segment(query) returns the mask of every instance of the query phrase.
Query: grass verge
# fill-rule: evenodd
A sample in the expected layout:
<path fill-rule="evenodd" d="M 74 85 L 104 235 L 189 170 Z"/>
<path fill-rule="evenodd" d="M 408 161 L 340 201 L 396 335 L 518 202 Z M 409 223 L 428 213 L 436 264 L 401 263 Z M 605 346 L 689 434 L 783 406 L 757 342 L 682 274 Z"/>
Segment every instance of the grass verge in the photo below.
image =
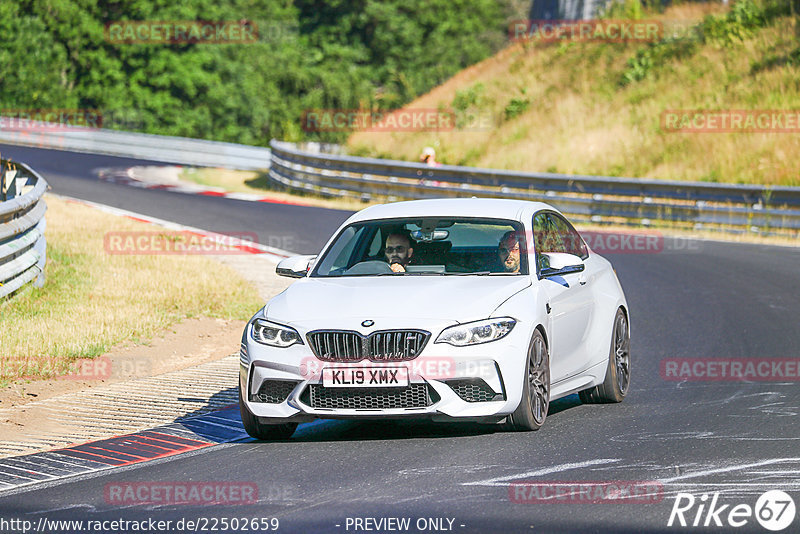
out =
<path fill-rule="evenodd" d="M 233 270 L 209 258 L 200 256 L 136 255 L 108 254 L 104 248 L 104 234 L 111 231 L 138 231 L 150 233 L 158 231 L 157 227 L 104 213 L 95 209 L 47 195 L 47 248 L 46 283 L 43 288 L 29 288 L 0 304 L 2 334 L 0 338 L 0 388 L 20 379 L 42 379 L 69 373 L 74 360 L 97 357 L 123 341 L 143 343 L 166 327 L 191 316 L 246 320 L 262 305 L 256 291 Z"/>

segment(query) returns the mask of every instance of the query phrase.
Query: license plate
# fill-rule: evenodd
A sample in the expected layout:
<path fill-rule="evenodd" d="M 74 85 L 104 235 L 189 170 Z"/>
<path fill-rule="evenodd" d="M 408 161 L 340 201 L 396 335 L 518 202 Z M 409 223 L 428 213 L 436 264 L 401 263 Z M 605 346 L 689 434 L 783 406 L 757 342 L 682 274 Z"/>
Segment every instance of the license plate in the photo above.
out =
<path fill-rule="evenodd" d="M 404 387 L 409 385 L 408 369 L 404 367 L 381 367 L 359 368 L 354 367 L 342 368 L 329 368 L 323 368 L 323 386 L 327 388 L 346 387 Z"/>

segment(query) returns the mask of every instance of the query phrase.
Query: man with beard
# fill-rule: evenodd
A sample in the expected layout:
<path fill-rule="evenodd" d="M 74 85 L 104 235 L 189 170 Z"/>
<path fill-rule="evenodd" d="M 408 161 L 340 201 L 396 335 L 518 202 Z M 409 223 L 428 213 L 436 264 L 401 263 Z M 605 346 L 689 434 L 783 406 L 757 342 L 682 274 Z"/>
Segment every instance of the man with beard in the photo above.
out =
<path fill-rule="evenodd" d="M 407 232 L 393 232 L 387 236 L 384 252 L 387 261 L 394 272 L 406 272 L 406 266 L 413 255 L 413 249 L 411 245 L 410 237 Z"/>
<path fill-rule="evenodd" d="M 520 268 L 520 249 L 519 236 L 516 231 L 508 231 L 501 238 L 498 247 L 498 255 L 500 263 L 506 273 L 518 273 Z"/>

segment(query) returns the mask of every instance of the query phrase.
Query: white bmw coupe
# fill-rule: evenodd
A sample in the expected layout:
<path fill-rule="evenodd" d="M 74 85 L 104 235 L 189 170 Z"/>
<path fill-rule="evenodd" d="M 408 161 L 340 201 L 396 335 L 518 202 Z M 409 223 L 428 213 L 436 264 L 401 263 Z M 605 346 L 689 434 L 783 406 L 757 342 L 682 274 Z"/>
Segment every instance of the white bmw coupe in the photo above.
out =
<path fill-rule="evenodd" d="M 240 357 L 240 410 L 244 427 L 251 436 L 261 439 L 286 439 L 300 423 L 318 418 L 426 418 L 438 421 L 504 422 L 510 430 L 537 430 L 544 424 L 551 401 L 577 392 L 584 403 L 621 402 L 630 385 L 629 312 L 623 291 L 609 261 L 592 252 L 565 217 L 548 204 L 523 201 L 475 198 L 410 201 L 369 207 L 351 216 L 334 234 L 318 256 L 296 256 L 279 262 L 277 273 L 299 279 L 251 318 L 243 334 Z"/>

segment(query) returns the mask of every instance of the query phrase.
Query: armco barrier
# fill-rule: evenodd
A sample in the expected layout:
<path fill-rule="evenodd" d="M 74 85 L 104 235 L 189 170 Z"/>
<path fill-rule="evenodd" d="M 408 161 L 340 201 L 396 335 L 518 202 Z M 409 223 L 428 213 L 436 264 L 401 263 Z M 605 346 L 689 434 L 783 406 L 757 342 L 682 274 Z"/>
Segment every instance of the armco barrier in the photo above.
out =
<path fill-rule="evenodd" d="M 533 173 L 444 165 L 436 167 L 407 162 L 304 152 L 291 143 L 273 140 L 270 178 L 286 186 L 331 195 L 341 194 L 368 199 L 375 196 L 408 199 L 473 196 L 523 199 L 547 202 L 579 221 L 601 223 L 616 223 L 647 226 L 661 223 L 696 228 L 711 228 L 731 233 L 751 232 L 796 235 L 800 228 L 800 188 L 651 180 L 611 177 Z"/>
<path fill-rule="evenodd" d="M 0 298 L 4 298 L 31 282 L 39 288 L 44 284 L 44 268 L 46 260 L 45 218 L 46 205 L 42 197 L 47 188 L 47 182 L 27 165 L 0 159 L 0 239 Z"/>
<path fill-rule="evenodd" d="M 0 129 L 0 142 L 91 153 L 107 154 L 189 165 L 220 167 L 247 170 L 269 170 L 270 178 L 284 185 L 328 195 L 346 195 L 367 199 L 377 196 L 398 199 L 468 196 L 514 198 L 546 201 L 580 222 L 627 224 L 641 226 L 665 224 L 698 229 L 709 228 L 730 233 L 753 232 L 796 236 L 800 230 L 800 188 L 694 182 L 668 181 L 613 177 L 532 173 L 445 165 L 433 167 L 415 163 L 327 154 L 332 148 L 311 144 L 312 150 L 301 150 L 294 144 L 272 140 L 272 149 L 227 143 L 101 129 L 44 127 L 37 130 Z"/>
<path fill-rule="evenodd" d="M 48 122 L 39 128 L 0 128 L 0 141 L 10 144 L 79 152 L 127 157 L 187 165 L 204 166 L 248 170 L 264 170 L 270 167 L 270 150 L 266 148 L 229 143 L 177 137 L 125 132 L 107 129 L 77 128 L 61 128 Z"/>

